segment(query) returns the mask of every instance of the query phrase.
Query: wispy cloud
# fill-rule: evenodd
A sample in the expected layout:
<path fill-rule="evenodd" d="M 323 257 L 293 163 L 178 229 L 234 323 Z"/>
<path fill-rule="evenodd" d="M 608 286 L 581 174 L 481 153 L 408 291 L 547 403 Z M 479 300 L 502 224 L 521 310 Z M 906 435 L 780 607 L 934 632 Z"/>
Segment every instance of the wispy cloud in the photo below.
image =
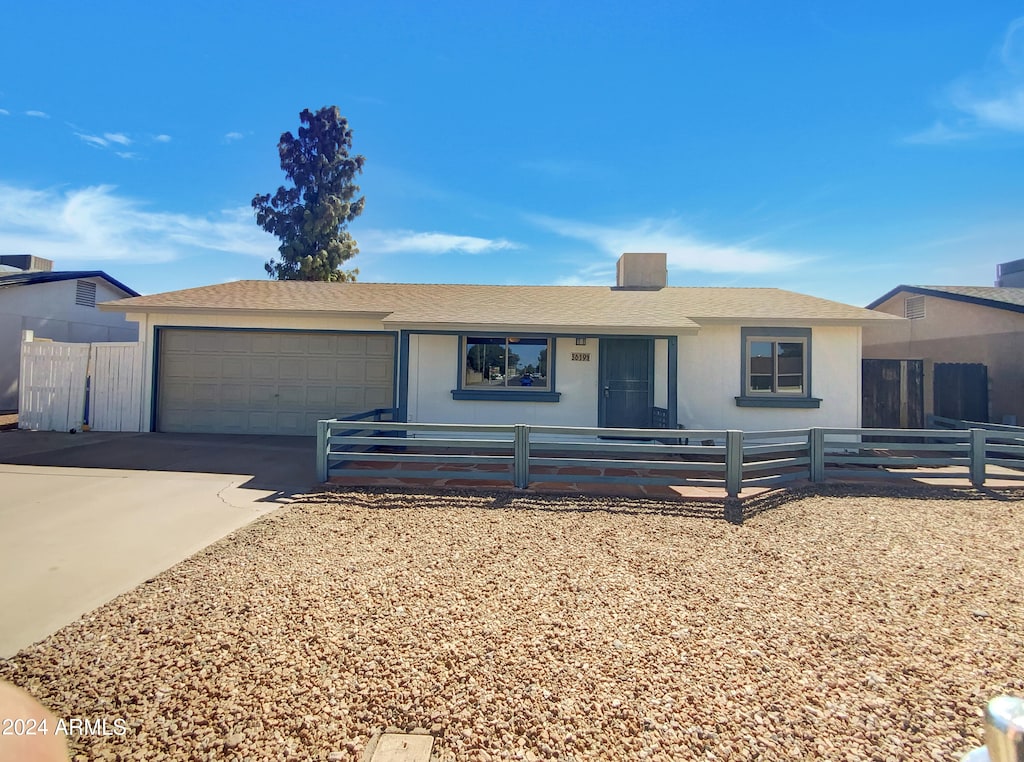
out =
<path fill-rule="evenodd" d="M 97 147 L 106 147 L 109 145 L 109 141 L 102 137 L 79 132 L 75 132 L 74 134 L 87 144 Z"/>
<path fill-rule="evenodd" d="M 243 133 L 233 131 L 225 134 L 224 139 L 228 142 L 234 142 L 242 139 L 245 137 Z"/>
<path fill-rule="evenodd" d="M 138 154 L 134 152 L 128 152 L 118 151 L 114 153 L 120 158 L 128 160 L 135 159 L 139 158 Z"/>
<path fill-rule="evenodd" d="M 159 134 L 153 137 L 154 142 L 162 143 L 166 143 L 171 142 L 172 138 L 170 135 L 164 134 Z"/>
<path fill-rule="evenodd" d="M 35 110 L 29 110 L 25 111 L 25 115 L 30 117 L 48 119 L 51 117 L 46 112 Z"/>
<path fill-rule="evenodd" d="M 438 255 L 448 253 L 479 254 L 520 248 L 519 245 L 505 239 L 493 239 L 436 232 L 419 232 L 407 230 L 389 230 L 370 229 L 361 231 L 356 237 L 362 251 L 385 254 L 392 253 L 427 254 Z"/>
<path fill-rule="evenodd" d="M 246 207 L 205 215 L 178 214 L 150 210 L 143 202 L 118 194 L 112 186 L 96 186 L 70 190 L 39 190 L 0 184 L 0 250 L 27 252 L 64 262 L 86 259 L 152 263 L 181 259 L 200 250 L 235 253 L 269 259 L 276 251 L 278 241 L 255 225 L 251 209 Z"/>
<path fill-rule="evenodd" d="M 956 128 L 951 128 L 939 120 L 930 128 L 905 138 L 905 142 L 923 144 L 941 144 L 955 142 L 993 132 L 1024 132 L 1024 17 L 1019 17 L 1010 23 L 999 46 L 995 48 L 986 65 L 977 71 L 958 78 L 947 87 L 942 106 L 953 111 Z"/>
<path fill-rule="evenodd" d="M 971 132 L 949 127 L 941 121 L 936 121 L 931 127 L 903 138 L 904 142 L 912 144 L 933 145 L 939 145 L 966 140 L 972 137 Z"/>
<path fill-rule="evenodd" d="M 0 109 L 0 115 L 6 116 L 10 116 L 10 111 L 9 111 L 5 109 Z"/>
<path fill-rule="evenodd" d="M 104 133 L 104 138 L 111 143 L 127 146 L 133 142 L 129 137 L 122 133 L 108 133 Z"/>
<path fill-rule="evenodd" d="M 753 246 L 748 243 L 724 243 L 707 240 L 688 230 L 676 219 L 646 219 L 616 227 L 599 225 L 538 215 L 528 215 L 527 219 L 533 224 L 563 237 L 575 239 L 594 246 L 611 260 L 626 252 L 666 252 L 670 269 L 722 273 L 736 272 L 747 273 L 761 273 L 788 270 L 808 261 L 810 257 Z M 589 282 L 591 277 L 603 277 L 611 268 L 598 265 L 592 272 L 583 274 L 580 282 Z"/>

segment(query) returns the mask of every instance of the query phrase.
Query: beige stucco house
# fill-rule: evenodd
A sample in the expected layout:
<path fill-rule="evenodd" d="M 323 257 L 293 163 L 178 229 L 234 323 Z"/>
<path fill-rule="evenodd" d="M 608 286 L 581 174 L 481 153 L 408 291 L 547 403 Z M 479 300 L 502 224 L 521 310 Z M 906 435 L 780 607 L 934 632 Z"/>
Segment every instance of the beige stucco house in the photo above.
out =
<path fill-rule="evenodd" d="M 866 325 L 895 320 L 886 314 L 778 289 L 666 287 L 665 254 L 623 254 L 613 286 L 520 286 L 242 281 L 128 299 L 101 306 L 138 322 L 140 339 L 148 344 L 146 408 L 155 431 L 313 434 L 317 419 L 340 417 L 379 408 L 393 408 L 398 420 L 418 422 L 550 424 L 568 426 L 728 428 L 759 430 L 815 426 L 857 426 L 860 421 L 861 330 Z"/>
<path fill-rule="evenodd" d="M 926 415 L 934 412 L 934 368 L 939 363 L 974 363 L 986 366 L 988 383 L 988 421 L 1024 424 L 1024 287 L 1001 286 L 987 287 L 965 286 L 916 286 L 900 285 L 867 306 L 871 310 L 906 318 L 906 320 L 867 324 L 864 330 L 863 351 L 865 358 L 924 359 L 924 398 Z"/>

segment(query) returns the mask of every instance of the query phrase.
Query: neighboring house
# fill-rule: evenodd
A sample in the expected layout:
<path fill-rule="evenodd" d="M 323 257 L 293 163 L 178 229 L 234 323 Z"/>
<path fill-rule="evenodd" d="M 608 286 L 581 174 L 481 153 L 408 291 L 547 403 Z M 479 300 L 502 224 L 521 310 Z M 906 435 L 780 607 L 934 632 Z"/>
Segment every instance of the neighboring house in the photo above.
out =
<path fill-rule="evenodd" d="M 317 419 L 340 417 L 377 408 L 396 408 L 399 419 L 413 422 L 514 423 L 584 426 L 779 429 L 819 425 L 856 427 L 860 420 L 861 326 L 894 319 L 881 313 L 773 288 L 666 288 L 665 254 L 626 254 L 619 261 L 617 286 L 509 286 L 243 281 L 134 298 L 100 306 L 140 322 L 140 337 L 149 344 L 146 393 L 153 431 L 313 434 Z"/>
<path fill-rule="evenodd" d="M 1024 278 L 1024 259 L 999 265 L 1000 279 L 994 287 L 958 286 L 898 286 L 868 305 L 868 309 L 908 319 L 864 328 L 864 358 L 924 360 L 924 400 L 926 413 L 1019 424 L 1024 422 Z"/>
<path fill-rule="evenodd" d="M 20 255 L 16 256 L 0 256 L 0 376 L 0 410 L 15 410 L 18 406 L 20 359 L 22 331 L 33 330 L 36 337 L 65 342 L 136 341 L 138 326 L 119 314 L 99 311 L 96 303 L 135 296 L 139 294 L 101 271 L 52 271 L 52 262 L 42 258 Z"/>

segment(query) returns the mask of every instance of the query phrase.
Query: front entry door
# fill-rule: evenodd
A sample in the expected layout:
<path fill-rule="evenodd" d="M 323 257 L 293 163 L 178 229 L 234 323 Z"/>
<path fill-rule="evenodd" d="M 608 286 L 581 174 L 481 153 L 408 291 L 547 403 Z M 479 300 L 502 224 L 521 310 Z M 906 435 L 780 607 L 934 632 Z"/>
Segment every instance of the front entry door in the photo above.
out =
<path fill-rule="evenodd" d="M 603 427 L 624 428 L 649 428 L 653 424 L 651 420 L 653 400 L 653 342 L 649 339 L 601 339 L 599 358 L 600 366 L 599 413 L 599 425 Z"/>

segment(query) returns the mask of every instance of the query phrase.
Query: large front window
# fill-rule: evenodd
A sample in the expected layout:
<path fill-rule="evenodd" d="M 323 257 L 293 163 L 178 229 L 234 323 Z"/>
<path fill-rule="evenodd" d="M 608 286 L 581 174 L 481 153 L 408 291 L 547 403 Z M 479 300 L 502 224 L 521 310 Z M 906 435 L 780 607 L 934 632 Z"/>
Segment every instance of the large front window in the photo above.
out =
<path fill-rule="evenodd" d="M 504 337 L 488 337 L 466 336 L 464 345 L 462 389 L 499 390 L 504 389 L 550 391 L 549 366 L 550 338 Z"/>

